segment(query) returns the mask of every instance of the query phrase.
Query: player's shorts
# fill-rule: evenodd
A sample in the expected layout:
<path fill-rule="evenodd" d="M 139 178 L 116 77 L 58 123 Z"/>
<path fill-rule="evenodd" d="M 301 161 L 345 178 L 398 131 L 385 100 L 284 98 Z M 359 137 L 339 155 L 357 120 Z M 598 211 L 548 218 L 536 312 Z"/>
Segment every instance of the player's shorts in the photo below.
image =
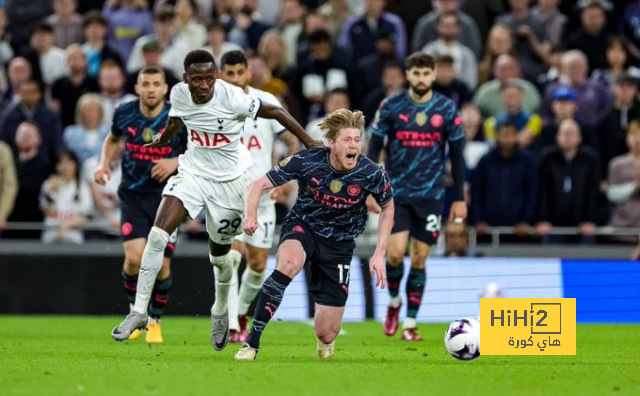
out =
<path fill-rule="evenodd" d="M 147 238 L 151 229 L 153 226 L 158 208 L 162 199 L 162 195 L 155 193 L 139 193 L 123 188 L 119 188 L 118 192 L 121 208 L 121 235 L 124 242 L 140 238 Z M 170 258 L 172 257 L 177 242 L 178 230 L 176 229 L 170 237 L 169 243 L 165 249 L 164 256 Z"/>
<path fill-rule="evenodd" d="M 403 203 L 395 201 L 394 206 L 395 210 L 394 219 L 394 225 L 392 229 L 392 234 L 405 231 L 410 231 L 410 236 L 429 245 L 436 245 L 441 228 L 441 217 L 444 203 L 440 200 L 429 199 L 421 202 Z"/>
<path fill-rule="evenodd" d="M 206 230 L 211 240 L 219 245 L 231 245 L 235 237 L 243 232 L 241 226 L 243 214 L 244 198 L 247 187 L 253 180 L 252 173 L 246 172 L 236 179 L 225 182 L 217 182 L 195 177 L 189 173 L 180 171 L 169 179 L 163 191 L 163 196 L 173 196 L 179 199 L 192 219 L 196 218 L 202 210 L 206 209 Z"/>
<path fill-rule="evenodd" d="M 235 239 L 239 241 L 257 248 L 266 249 L 271 249 L 273 242 L 273 236 L 276 223 L 276 212 L 274 203 L 270 203 L 265 205 L 260 205 L 258 208 L 258 214 L 257 218 L 258 222 L 258 228 L 251 237 L 244 232 Z"/>
<path fill-rule="evenodd" d="M 306 254 L 307 259 L 311 264 L 311 280 L 309 289 L 314 298 L 316 304 L 335 307 L 345 307 L 348 295 L 351 264 L 356 241 L 343 241 L 337 242 L 318 237 L 303 223 L 293 220 L 283 224 L 279 245 L 288 240 L 296 240 L 300 242 Z"/>

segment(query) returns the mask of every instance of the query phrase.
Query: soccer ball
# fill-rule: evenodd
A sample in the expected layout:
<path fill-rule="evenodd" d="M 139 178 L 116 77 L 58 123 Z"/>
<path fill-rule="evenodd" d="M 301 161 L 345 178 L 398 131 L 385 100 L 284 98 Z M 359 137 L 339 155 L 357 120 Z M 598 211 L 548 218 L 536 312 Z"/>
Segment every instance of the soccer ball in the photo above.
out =
<path fill-rule="evenodd" d="M 444 341 L 447 352 L 453 357 L 460 360 L 472 360 L 480 356 L 480 324 L 477 320 L 469 318 L 464 318 L 453 321 L 445 332 Z"/>

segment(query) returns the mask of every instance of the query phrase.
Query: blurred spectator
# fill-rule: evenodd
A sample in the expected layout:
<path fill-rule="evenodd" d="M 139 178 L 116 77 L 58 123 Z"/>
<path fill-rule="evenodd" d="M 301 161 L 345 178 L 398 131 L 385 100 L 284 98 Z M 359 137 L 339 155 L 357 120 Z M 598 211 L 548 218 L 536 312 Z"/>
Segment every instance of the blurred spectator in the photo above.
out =
<path fill-rule="evenodd" d="M 107 28 L 107 19 L 98 11 L 90 11 L 84 16 L 83 23 L 83 29 L 85 37 L 85 41 L 82 47 L 86 55 L 88 63 L 88 74 L 92 77 L 97 77 L 99 73 L 100 67 L 103 61 L 110 60 L 114 61 L 123 67 L 123 61 L 119 54 L 112 49 L 106 42 Z"/>
<path fill-rule="evenodd" d="M 433 0 L 434 10 L 420 18 L 416 24 L 413 34 L 411 44 L 412 51 L 419 51 L 427 45 L 428 43 L 437 39 L 437 21 L 439 13 L 450 12 L 455 12 L 459 15 L 460 33 L 458 38 L 459 42 L 471 49 L 476 57 L 479 58 L 482 52 L 482 37 L 474 20 L 466 14 L 460 10 L 461 0 Z"/>
<path fill-rule="evenodd" d="M 272 27 L 271 25 L 257 19 L 256 9 L 257 5 L 255 0 L 246 0 L 243 2 L 238 2 L 241 8 L 234 7 L 233 14 L 222 20 L 223 23 L 227 28 L 229 32 L 228 37 L 229 41 L 234 43 L 245 49 L 249 48 L 253 50 L 257 50 L 259 42 L 263 34 Z"/>
<path fill-rule="evenodd" d="M 559 127 L 566 120 L 575 120 L 575 116 L 577 109 L 577 96 L 574 90 L 568 87 L 559 86 L 553 94 L 552 99 L 552 110 L 555 118 L 549 123 L 545 124 L 540 135 L 535 143 L 537 151 L 541 153 L 546 148 L 550 146 L 556 146 Z M 597 153 L 599 152 L 599 144 L 595 127 L 578 123 L 580 130 L 581 142 Z"/>
<path fill-rule="evenodd" d="M 405 78 L 404 65 L 398 61 L 392 61 L 385 64 L 382 71 L 381 83 L 375 89 L 364 96 L 362 103 L 362 110 L 365 116 L 365 125 L 368 127 L 373 120 L 376 112 L 381 102 L 385 98 L 398 94 L 404 89 L 406 81 Z"/>
<path fill-rule="evenodd" d="M 40 86 L 36 81 L 28 80 L 21 83 L 19 87 L 19 101 L 12 106 L 6 109 L 0 116 L 0 139 L 11 145 L 14 151 L 14 155 L 17 154 L 18 148 L 15 144 L 16 140 L 16 134 L 19 126 L 26 121 L 31 122 L 37 125 L 39 135 L 38 149 L 41 155 L 49 165 L 53 165 L 58 154 L 62 148 L 62 129 L 59 117 L 42 102 L 42 92 Z"/>
<path fill-rule="evenodd" d="M 443 94 L 453 100 L 459 109 L 463 105 L 471 100 L 471 92 L 468 87 L 469 86 L 457 76 L 457 68 L 455 65 L 454 59 L 449 55 L 438 55 L 436 58 L 436 79 L 433 84 L 433 90 Z"/>
<path fill-rule="evenodd" d="M 160 64 L 160 60 L 163 54 L 163 51 L 160 42 L 153 40 L 145 43 L 142 47 L 142 55 L 144 64 L 141 68 L 127 74 L 125 91 L 131 94 L 135 94 L 135 86 L 140 70 L 146 67 L 156 67 L 163 70 L 168 88 L 168 92 L 170 92 L 174 85 L 181 81 L 174 75 L 174 71 L 165 68 Z"/>
<path fill-rule="evenodd" d="M 469 246 L 469 235 L 466 224 L 462 223 L 451 223 L 446 226 L 444 235 L 445 237 L 445 248 L 444 257 L 481 257 L 485 255 L 477 251 Z"/>
<path fill-rule="evenodd" d="M 36 1 L 14 0 L 6 0 L 4 7 L 6 11 L 7 19 L 10 23 L 8 32 L 11 36 L 11 45 L 18 53 L 22 53 L 24 47 L 28 46 L 30 36 L 34 25 L 53 13 L 53 0 L 40 0 Z"/>
<path fill-rule="evenodd" d="M 637 98 L 638 94 L 638 79 L 626 74 L 621 74 L 617 79 L 613 89 L 614 98 L 612 110 L 602 119 L 597 128 L 601 155 L 603 163 L 603 170 L 606 174 L 607 167 L 610 161 L 615 157 L 628 153 L 627 138 L 626 133 L 630 123 L 634 120 L 640 120 L 640 105 Z"/>
<path fill-rule="evenodd" d="M 89 92 L 97 93 L 100 90 L 96 79 L 88 75 L 87 71 L 88 63 L 81 46 L 77 44 L 73 44 L 68 47 L 66 51 L 67 64 L 69 72 L 68 76 L 60 78 L 53 83 L 50 104 L 53 109 L 60 114 L 63 128 L 75 123 L 75 112 L 77 102 L 82 95 Z"/>
<path fill-rule="evenodd" d="M 118 190 L 122 177 L 121 161 L 124 150 L 124 145 L 120 145 L 118 151 L 110 165 L 112 170 L 111 178 L 106 183 L 104 187 L 94 182 L 94 173 L 99 165 L 99 156 L 92 157 L 86 160 L 82 168 L 82 177 L 84 181 L 90 188 L 93 205 L 95 213 L 92 221 L 98 226 L 102 226 L 107 235 L 114 236 L 120 236 L 120 203 L 118 195 Z"/>
<path fill-rule="evenodd" d="M 270 29 L 263 34 L 258 45 L 257 51 L 259 56 L 264 60 L 266 65 L 271 71 L 272 75 L 283 79 L 289 70 L 286 62 L 287 56 L 287 48 L 278 30 L 276 29 Z"/>
<path fill-rule="evenodd" d="M 347 0 L 329 0 L 324 4 L 322 5 L 316 10 L 329 21 L 328 31 L 335 40 L 339 35 L 341 30 L 348 18 L 352 16 L 353 12 Z"/>
<path fill-rule="evenodd" d="M 563 243 L 574 242 L 593 243 L 596 229 L 596 219 L 600 178 L 600 167 L 596 153 L 588 147 L 581 147 L 580 127 L 574 120 L 568 119 L 561 122 L 557 135 L 557 147 L 551 147 L 543 154 L 539 171 L 539 215 L 536 233 L 544 238 L 542 242 Z M 554 227 L 577 227 L 580 235 L 549 235 Z"/>
<path fill-rule="evenodd" d="M 109 124 L 103 122 L 103 112 L 102 99 L 96 94 L 89 93 L 82 96 L 77 103 L 76 116 L 76 123 L 65 128 L 64 133 L 64 139 L 65 145 L 76 157 L 81 167 L 88 158 L 99 155 L 101 151 L 102 145 L 109 131 Z"/>
<path fill-rule="evenodd" d="M 324 101 L 324 113 L 323 115 L 311 121 L 307 124 L 305 129 L 312 138 L 316 140 L 322 140 L 328 147 L 328 142 L 318 125 L 322 120 L 325 114 L 329 114 L 341 108 L 351 109 L 351 104 L 348 93 L 342 89 L 335 89 L 329 93 Z"/>
<path fill-rule="evenodd" d="M 104 117 L 102 122 L 107 125 L 111 124 L 115 109 L 121 104 L 136 99 L 136 96 L 128 93 L 124 90 L 125 78 L 122 68 L 116 63 L 112 61 L 104 61 L 100 69 L 98 81 L 100 92 L 100 96 L 103 102 Z"/>
<path fill-rule="evenodd" d="M 440 55 L 449 55 L 453 58 L 458 78 L 466 83 L 469 89 L 475 90 L 477 84 L 478 74 L 476 57 L 470 49 L 458 41 L 460 30 L 460 26 L 457 12 L 445 12 L 439 14 L 437 18 L 437 28 L 438 38 L 425 46 L 422 51 L 435 56 Z"/>
<path fill-rule="evenodd" d="M 530 155 L 518 149 L 518 129 L 515 124 L 505 123 L 498 128 L 495 148 L 488 152 L 480 161 L 474 172 L 471 190 L 471 207 L 475 222 L 476 231 L 480 234 L 486 234 L 490 226 L 515 226 L 515 231 L 518 236 L 527 236 L 533 217 L 536 198 L 536 178 L 534 162 Z"/>
<path fill-rule="evenodd" d="M 503 102 L 505 106 L 505 110 L 498 113 L 486 120 L 484 125 L 485 137 L 490 141 L 495 141 L 497 131 L 502 124 L 508 123 L 516 126 L 518 130 L 517 140 L 520 147 L 529 147 L 540 134 L 542 127 L 542 121 L 539 115 L 527 111 L 523 108 L 524 90 L 518 80 L 507 80 L 502 83 L 501 89 Z"/>
<path fill-rule="evenodd" d="M 614 5 L 614 2 L 609 0 L 579 0 L 571 2 L 564 0 L 560 6 L 561 7 L 573 3 L 576 5 L 570 10 L 564 13 L 569 17 L 563 33 L 562 41 L 566 43 L 567 35 L 580 29 L 582 13 L 583 9 L 593 4 L 600 6 L 604 10 L 606 23 L 605 28 L 607 31 L 613 34 L 617 34 L 621 29 L 619 21 L 622 19 L 615 10 L 616 6 L 621 12 L 623 5 L 620 3 L 625 3 L 632 0 L 616 0 L 615 3 L 621 4 L 618 6 Z"/>
<path fill-rule="evenodd" d="M 640 227 L 640 121 L 634 120 L 629 125 L 627 136 L 627 144 L 629 148 L 629 153 L 614 158 L 609 165 L 607 198 L 615 205 L 610 225 L 616 227 Z"/>
<path fill-rule="evenodd" d="M 159 61 L 163 68 L 169 69 L 175 77 L 181 77 L 184 72 L 184 68 L 183 64 L 184 58 L 191 48 L 196 48 L 201 46 L 190 45 L 186 42 L 173 36 L 172 32 L 175 16 L 173 10 L 164 8 L 154 14 L 153 33 L 141 37 L 136 40 L 130 55 L 127 65 L 127 72 L 133 72 L 142 69 L 145 64 L 143 49 L 144 45 L 151 42 L 157 42 L 160 46 L 161 55 Z"/>
<path fill-rule="evenodd" d="M 69 151 L 65 151 L 60 156 L 56 164 L 56 171 L 43 184 L 40 196 L 40 205 L 45 216 L 44 222 L 45 230 L 42 235 L 42 242 L 46 244 L 57 242 L 61 244 L 65 242 L 79 244 L 84 243 L 84 233 L 80 228 L 87 222 L 92 210 L 91 196 L 87 184 L 79 177 L 80 165 L 74 154 Z"/>
<path fill-rule="evenodd" d="M 12 59 L 9 63 L 7 73 L 8 80 L 3 102 L 8 105 L 18 103 L 19 99 L 19 87 L 22 82 L 32 79 L 32 68 L 28 60 L 19 56 Z"/>
<path fill-rule="evenodd" d="M 23 122 L 19 126 L 15 135 L 15 144 L 18 153 L 15 157 L 18 185 L 18 192 L 13 211 L 9 217 L 7 222 L 25 222 L 42 223 L 43 215 L 39 205 L 39 196 L 42 185 L 51 173 L 53 168 L 50 162 L 40 151 L 41 140 L 37 125 L 30 122 Z M 40 239 L 40 231 L 21 231 L 15 230 L 3 232 L 3 237 L 12 238 L 19 238 Z"/>
<path fill-rule="evenodd" d="M 286 82 L 278 78 L 274 77 L 264 61 L 261 57 L 255 55 L 248 57 L 249 65 L 251 72 L 251 80 L 250 85 L 256 88 L 260 89 L 278 96 L 286 96 L 291 92 Z"/>
<path fill-rule="evenodd" d="M 107 41 L 110 47 L 118 53 L 125 64 L 128 62 L 130 54 L 136 41 L 139 37 L 153 33 L 153 17 L 151 13 L 147 8 L 147 0 L 106 0 L 102 12 L 108 23 Z"/>
<path fill-rule="evenodd" d="M 68 72 L 65 49 L 53 46 L 54 38 L 53 28 L 49 25 L 43 23 L 41 24 L 36 24 L 31 36 L 30 46 L 35 52 L 39 63 L 39 67 L 41 72 L 42 80 L 47 88 L 51 88 L 54 81 L 69 74 Z"/>
<path fill-rule="evenodd" d="M 544 63 L 546 62 L 550 52 L 550 46 L 547 40 L 544 22 L 530 12 L 528 0 L 508 0 L 511 7 L 511 12 L 496 19 L 496 24 L 503 24 L 509 26 L 516 39 L 516 49 L 524 77 L 529 80 L 533 80 L 544 71 Z"/>
<path fill-rule="evenodd" d="M 462 119 L 465 136 L 464 156 L 465 160 L 465 164 L 468 170 L 473 171 L 482 157 L 491 149 L 491 144 L 484 139 L 484 134 L 482 130 L 482 118 L 479 109 L 474 104 L 465 104 L 460 111 L 460 115 Z"/>
<path fill-rule="evenodd" d="M 624 9 L 622 21 L 622 32 L 625 38 L 630 53 L 634 59 L 634 63 L 637 64 L 640 62 L 640 0 L 633 0 L 628 3 Z"/>
<path fill-rule="evenodd" d="M 368 55 L 375 53 L 375 37 L 383 32 L 391 34 L 396 36 L 396 44 L 395 48 L 397 57 L 403 60 L 407 53 L 407 35 L 404 23 L 397 15 L 384 11 L 387 0 L 364 0 L 365 8 L 364 13 L 350 17 L 345 23 L 342 28 L 337 44 L 351 55 L 353 61 L 357 62 Z"/>
<path fill-rule="evenodd" d="M 304 23 L 304 28 L 303 33 L 299 36 L 297 49 L 296 60 L 297 58 L 296 65 L 299 67 L 302 61 L 308 57 L 311 51 L 310 49 L 309 36 L 314 32 L 318 30 L 326 30 L 328 33 L 329 25 L 329 21 L 321 13 L 312 11 L 312 12 L 307 13 Z"/>
<path fill-rule="evenodd" d="M 599 3 L 595 2 L 588 5 L 581 10 L 581 25 L 579 29 L 569 34 L 568 33 L 565 49 L 576 49 L 581 51 L 586 55 L 590 70 L 602 68 L 607 65 L 606 54 L 602 49 L 608 46 L 612 34 L 605 29 L 606 18 L 605 11 Z"/>
<path fill-rule="evenodd" d="M 302 61 L 296 71 L 294 78 L 293 90 L 305 108 L 309 110 L 309 114 L 314 118 L 320 116 L 321 108 L 325 94 L 336 88 L 349 89 L 349 65 L 345 55 L 333 47 L 329 33 L 325 30 L 317 30 L 310 34 L 309 40 L 311 49 L 310 55 Z"/>
<path fill-rule="evenodd" d="M 174 9 L 176 18 L 174 19 L 173 32 L 177 40 L 180 40 L 187 43 L 188 49 L 199 48 L 205 44 L 206 38 L 206 28 L 195 19 L 195 15 L 197 10 L 197 6 L 194 0 L 176 0 Z"/>
<path fill-rule="evenodd" d="M 7 19 L 6 12 L 4 8 L 0 8 L 0 64 L 5 65 L 13 58 L 14 54 L 13 49 L 10 44 L 6 29 L 7 23 Z"/>
<path fill-rule="evenodd" d="M 640 69 L 630 64 L 632 59 L 631 59 L 627 51 L 621 38 L 617 36 L 612 36 L 609 41 L 606 51 L 606 65 L 602 68 L 597 69 L 592 72 L 591 79 L 596 82 L 613 89 L 617 77 L 626 73 L 636 78 L 640 78 Z"/>
<path fill-rule="evenodd" d="M 557 8 L 561 1 L 559 0 L 537 0 L 537 6 L 532 9 L 532 15 L 544 24 L 548 41 L 552 49 L 560 47 L 564 28 L 567 22 L 567 17 Z"/>
<path fill-rule="evenodd" d="M 494 68 L 495 80 L 491 80 L 481 85 L 477 90 L 474 96 L 473 101 L 480 109 L 484 117 L 488 117 L 505 110 L 501 89 L 503 82 L 509 80 L 511 81 L 516 80 L 524 92 L 523 107 L 526 111 L 532 112 L 536 112 L 540 106 L 541 100 L 540 94 L 537 88 L 530 82 L 521 78 L 522 77 L 517 59 L 507 54 L 501 56 L 496 60 Z"/>
<path fill-rule="evenodd" d="M 213 55 L 216 65 L 219 65 L 223 54 L 230 51 L 237 50 L 242 50 L 242 48 L 236 44 L 226 41 L 226 31 L 223 25 L 215 19 L 207 24 L 206 46 L 202 48 Z"/>
<path fill-rule="evenodd" d="M 53 0 L 54 13 L 43 21 L 53 27 L 54 31 L 54 45 L 59 48 L 65 49 L 70 45 L 75 44 L 79 44 L 83 41 L 82 17 L 76 12 L 78 3 L 78 0 Z"/>
<path fill-rule="evenodd" d="M 484 55 L 478 66 L 478 83 L 483 84 L 486 82 L 495 78 L 494 71 L 496 60 L 502 55 L 515 55 L 513 39 L 510 29 L 504 25 L 494 25 L 489 32 Z"/>
<path fill-rule="evenodd" d="M 586 125 L 596 125 L 609 111 L 611 107 L 612 101 L 611 95 L 606 87 L 587 79 L 588 73 L 588 68 L 587 59 L 581 51 L 576 50 L 572 50 L 565 53 L 562 57 L 562 75 L 558 81 L 547 86 L 545 93 L 544 104 L 540 112 L 547 122 L 552 118 L 551 105 L 553 92 L 561 85 L 565 85 L 570 87 L 576 92 L 578 109 L 576 115 L 576 120 Z"/>
<path fill-rule="evenodd" d="M 282 40 L 286 48 L 284 64 L 286 69 L 290 69 L 296 66 L 297 59 L 296 55 L 298 42 L 300 36 L 303 32 L 306 9 L 300 0 L 284 0 L 282 4 L 279 27 Z M 337 35 L 336 31 L 329 30 L 334 40 Z M 330 8 L 333 5 L 329 2 L 325 5 Z M 344 3 L 345 0 L 340 0 Z"/>
<path fill-rule="evenodd" d="M 493 25 L 495 18 L 505 13 L 505 6 L 503 0 L 491 0 L 475 1 L 465 0 L 462 6 L 462 9 L 477 25 L 481 38 L 480 43 L 485 40 L 490 29 Z M 480 50 L 476 53 L 476 56 L 480 56 L 481 51 Z"/>
<path fill-rule="evenodd" d="M 10 213 L 12 212 L 18 190 L 17 178 L 14 157 L 10 146 L 0 140 L 0 236 L 6 227 L 6 223 Z"/>
<path fill-rule="evenodd" d="M 380 86 L 384 65 L 391 62 L 400 60 L 396 57 L 396 36 L 388 32 L 380 32 L 376 38 L 376 52 L 361 59 L 356 63 L 356 74 L 358 77 L 354 82 L 357 91 L 356 96 L 356 106 L 361 108 L 362 99 L 368 94 L 374 91 Z"/>

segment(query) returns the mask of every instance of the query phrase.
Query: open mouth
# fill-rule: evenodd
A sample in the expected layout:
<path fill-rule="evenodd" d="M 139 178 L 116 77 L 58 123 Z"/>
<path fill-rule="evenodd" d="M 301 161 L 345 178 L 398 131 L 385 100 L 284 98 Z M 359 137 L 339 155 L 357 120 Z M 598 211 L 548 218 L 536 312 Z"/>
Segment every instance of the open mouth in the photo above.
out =
<path fill-rule="evenodd" d="M 346 157 L 347 162 L 349 163 L 353 163 L 355 160 L 357 155 L 355 154 L 347 154 Z"/>

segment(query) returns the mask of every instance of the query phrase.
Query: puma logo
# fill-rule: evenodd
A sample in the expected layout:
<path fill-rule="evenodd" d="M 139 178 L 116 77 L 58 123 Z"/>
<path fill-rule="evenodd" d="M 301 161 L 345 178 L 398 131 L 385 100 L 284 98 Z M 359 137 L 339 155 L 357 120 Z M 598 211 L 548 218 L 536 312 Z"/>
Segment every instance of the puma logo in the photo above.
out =
<path fill-rule="evenodd" d="M 399 118 L 404 122 L 407 123 L 409 122 L 409 118 L 408 116 L 403 114 L 399 114 L 398 117 Z"/>

